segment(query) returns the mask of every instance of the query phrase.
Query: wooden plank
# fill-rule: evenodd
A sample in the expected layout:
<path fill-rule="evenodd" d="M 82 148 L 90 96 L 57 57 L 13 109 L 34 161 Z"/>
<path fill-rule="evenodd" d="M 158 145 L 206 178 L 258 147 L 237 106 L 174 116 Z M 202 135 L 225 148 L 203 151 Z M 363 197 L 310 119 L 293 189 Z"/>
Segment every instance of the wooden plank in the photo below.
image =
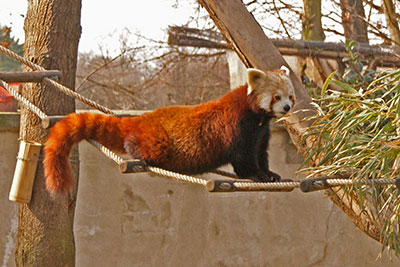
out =
<path fill-rule="evenodd" d="M 48 77 L 48 78 L 57 79 L 61 78 L 61 72 L 57 70 L 50 70 L 46 71 L 42 71 L 22 72 L 0 72 L 0 80 L 2 80 L 8 83 L 25 83 L 30 82 L 39 83 L 41 82 L 43 78 Z"/>

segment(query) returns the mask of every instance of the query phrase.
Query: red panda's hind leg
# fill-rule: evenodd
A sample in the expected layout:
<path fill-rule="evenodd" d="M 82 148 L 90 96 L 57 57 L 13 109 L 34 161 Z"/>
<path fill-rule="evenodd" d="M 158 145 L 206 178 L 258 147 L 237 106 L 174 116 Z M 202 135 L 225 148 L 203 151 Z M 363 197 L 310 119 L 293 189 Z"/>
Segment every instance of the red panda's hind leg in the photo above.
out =
<path fill-rule="evenodd" d="M 163 128 L 159 127 L 141 127 L 141 129 L 136 131 L 132 131 L 125 139 L 124 146 L 126 151 L 132 158 L 136 158 L 145 161 L 148 165 L 160 166 L 168 160 L 168 156 L 170 148 L 169 140 L 167 135 Z"/>

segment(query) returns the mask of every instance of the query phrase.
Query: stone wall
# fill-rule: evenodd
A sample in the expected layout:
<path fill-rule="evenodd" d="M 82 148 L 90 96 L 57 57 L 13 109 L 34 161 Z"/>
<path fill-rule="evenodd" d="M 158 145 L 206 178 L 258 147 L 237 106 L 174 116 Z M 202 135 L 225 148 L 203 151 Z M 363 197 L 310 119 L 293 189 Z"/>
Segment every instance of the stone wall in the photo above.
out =
<path fill-rule="evenodd" d="M 84 141 L 80 146 L 80 178 L 75 223 L 76 249 L 76 266 L 235 266 L 398 266 L 398 259 L 391 264 L 387 256 L 375 261 L 380 249 L 380 244 L 365 235 L 321 192 L 304 194 L 298 190 L 288 193 L 243 192 L 237 193 L 209 193 L 201 186 L 186 184 L 147 174 L 120 174 L 117 165 Z M 17 225 L 17 204 L 8 201 L 8 195 L 15 166 L 18 144 L 17 114 L 0 114 L 0 121 L 3 125 L 0 132 L 0 228 L 0 267 L 14 266 L 14 254 Z M 295 173 L 299 166 L 299 159 L 284 130 L 273 126 L 270 154 L 272 170 L 287 178 L 300 179 Z"/>

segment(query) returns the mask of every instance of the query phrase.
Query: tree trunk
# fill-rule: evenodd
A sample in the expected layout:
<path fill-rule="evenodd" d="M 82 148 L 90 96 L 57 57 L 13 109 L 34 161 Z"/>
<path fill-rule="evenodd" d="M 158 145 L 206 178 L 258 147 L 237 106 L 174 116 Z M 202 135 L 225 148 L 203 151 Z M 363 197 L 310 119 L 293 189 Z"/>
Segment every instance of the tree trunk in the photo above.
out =
<path fill-rule="evenodd" d="M 397 15 L 396 17 L 395 7 L 392 0 L 383 0 L 382 3 L 383 8 L 385 15 L 387 26 L 390 33 L 390 37 L 392 41 L 392 45 L 397 46 L 395 45 L 399 46 L 400 44 L 400 34 L 399 25 L 397 21 Z"/>
<path fill-rule="evenodd" d="M 247 65 L 266 70 L 277 68 L 285 61 L 270 40 L 266 37 L 261 28 L 245 7 L 240 0 L 199 0 L 202 6 L 206 8 L 212 18 L 221 31 L 221 32 Z M 336 194 L 336 191 L 330 189 L 326 190 L 332 201 L 344 211 L 360 229 L 373 238 L 379 241 L 380 235 L 380 225 L 367 213 L 359 208 L 353 201 L 342 194 L 342 190 Z M 310 121 L 299 122 L 306 117 L 304 113 L 297 112 L 284 121 L 286 129 L 290 135 L 293 142 L 296 145 L 300 152 L 305 153 L 313 144 L 307 140 L 301 141 Z M 307 108 L 312 109 L 310 97 L 295 77 L 294 82 L 296 97 L 296 109 L 303 108 Z"/>
<path fill-rule="evenodd" d="M 322 41 L 326 38 L 322 27 L 321 16 L 321 0 L 303 0 L 302 28 L 302 40 L 309 41 Z M 315 57 L 308 58 L 300 58 L 297 60 L 303 60 L 302 66 L 308 66 L 304 70 L 305 74 L 315 83 L 320 87 L 322 87 L 323 82 L 333 71 L 329 64 L 327 60 L 319 57 Z"/>
<path fill-rule="evenodd" d="M 340 3 L 342 11 L 342 20 L 344 31 L 345 38 L 348 40 L 353 40 L 362 43 L 368 43 L 367 28 L 365 21 L 365 14 L 362 0 L 340 0 Z"/>
<path fill-rule="evenodd" d="M 325 35 L 322 27 L 321 18 L 321 0 L 303 0 L 304 12 L 302 16 L 302 40 L 324 41 Z"/>
<path fill-rule="evenodd" d="M 73 232 L 73 224 L 76 194 L 76 187 L 69 196 L 51 197 L 45 189 L 42 161 L 39 161 L 34 184 L 31 203 L 19 205 L 19 220 L 16 252 L 15 256 L 16 266 L 75 266 L 75 248 Z M 81 31 L 80 20 L 81 0 L 71 0 L 67 2 L 60 0 L 44 0 L 38 1 L 28 0 L 28 8 L 24 26 L 25 36 L 24 57 L 47 69 L 56 69 L 62 72 L 61 83 L 71 88 L 74 88 L 78 45 Z M 23 95 L 49 115 L 62 114 L 73 112 L 75 108 L 74 100 L 53 88 L 43 84 L 26 84 L 23 88 Z M 21 113 L 21 120 L 20 139 L 44 143 L 48 131 L 42 129 L 40 119 L 26 108 L 22 106 Z M 78 170 L 78 163 L 71 164 L 76 174 Z M 77 149 L 73 153 L 77 156 Z M 30 71 L 26 66 L 25 71 Z"/>

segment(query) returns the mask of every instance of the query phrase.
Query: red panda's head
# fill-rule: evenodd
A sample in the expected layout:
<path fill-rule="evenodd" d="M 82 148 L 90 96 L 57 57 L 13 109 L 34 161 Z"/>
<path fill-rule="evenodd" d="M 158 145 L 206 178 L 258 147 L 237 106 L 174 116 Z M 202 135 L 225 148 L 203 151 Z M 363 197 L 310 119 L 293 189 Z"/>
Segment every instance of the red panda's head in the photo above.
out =
<path fill-rule="evenodd" d="M 252 99 L 257 103 L 254 103 L 257 107 L 262 109 L 274 116 L 281 117 L 293 109 L 295 102 L 294 88 L 289 77 L 289 69 L 283 65 L 280 70 L 270 71 L 263 71 L 251 68 L 247 70 L 247 79 L 248 89 L 247 94 L 252 95 Z"/>

